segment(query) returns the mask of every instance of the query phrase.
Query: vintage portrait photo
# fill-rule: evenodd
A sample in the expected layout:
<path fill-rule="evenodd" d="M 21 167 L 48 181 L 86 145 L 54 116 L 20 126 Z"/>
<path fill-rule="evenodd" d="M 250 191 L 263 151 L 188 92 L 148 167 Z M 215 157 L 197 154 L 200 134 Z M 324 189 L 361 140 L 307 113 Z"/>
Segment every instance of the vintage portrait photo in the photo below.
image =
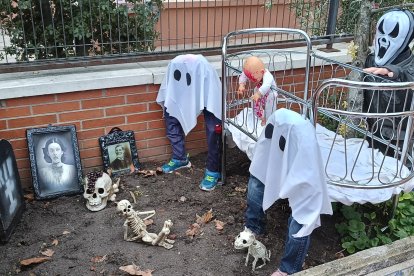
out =
<path fill-rule="evenodd" d="M 134 132 L 132 131 L 123 131 L 117 128 L 113 128 L 108 135 L 102 136 L 98 139 L 101 147 L 103 162 L 105 170 L 111 172 L 112 176 L 117 176 L 123 174 L 133 173 L 134 171 L 139 169 L 138 153 L 136 148 Z"/>
<path fill-rule="evenodd" d="M 11 144 L 5 140 L 0 140 L 0 242 L 6 242 L 9 238 L 13 229 L 20 219 L 25 206 L 20 179 L 15 158 Z"/>
<path fill-rule="evenodd" d="M 124 143 L 120 143 L 108 146 L 108 150 L 110 163 L 109 167 L 113 170 L 111 171 L 115 172 L 121 170 L 130 169 L 132 162 L 130 146 L 129 142 L 122 142 Z"/>
<path fill-rule="evenodd" d="M 28 131 L 29 150 L 31 154 L 31 163 L 33 182 L 37 196 L 40 198 L 46 198 L 55 197 L 60 195 L 81 193 L 81 187 L 80 183 L 81 177 L 81 170 L 78 146 L 74 126 L 64 126 L 62 127 L 50 127 L 46 129 L 36 129 Z"/>

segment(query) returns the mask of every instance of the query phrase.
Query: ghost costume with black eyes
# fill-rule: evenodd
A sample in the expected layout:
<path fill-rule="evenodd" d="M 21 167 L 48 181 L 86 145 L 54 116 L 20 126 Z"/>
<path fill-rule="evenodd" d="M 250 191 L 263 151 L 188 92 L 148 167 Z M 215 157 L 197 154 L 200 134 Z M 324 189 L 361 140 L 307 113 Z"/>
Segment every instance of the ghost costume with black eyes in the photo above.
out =
<path fill-rule="evenodd" d="M 331 204 L 328 195 L 322 159 L 316 137 L 315 128 L 309 121 L 304 119 L 296 112 L 282 108 L 276 111 L 271 115 L 265 128 L 257 142 L 249 172 L 264 184 L 263 205 L 263 210 L 268 209 L 278 198 L 288 198 L 294 220 L 303 226 L 293 237 L 302 237 L 310 235 L 314 229 L 321 225 L 320 214 L 332 214 Z"/>
<path fill-rule="evenodd" d="M 185 136 L 196 126 L 198 115 L 203 111 L 206 131 L 208 149 L 206 166 L 209 171 L 214 172 L 218 172 L 220 168 L 220 136 L 215 133 L 216 125 L 221 125 L 221 112 L 222 108 L 221 99 L 221 83 L 216 71 L 202 55 L 187 54 L 177 56 L 170 62 L 164 79 L 162 83 L 156 101 L 164 108 L 164 116 L 166 124 L 167 137 L 170 141 L 172 148 L 172 159 L 183 161 L 188 159 L 185 148 Z"/>
<path fill-rule="evenodd" d="M 167 109 L 169 114 L 179 121 L 186 136 L 196 125 L 198 115 L 205 109 L 214 114 L 216 118 L 221 118 L 222 114 L 221 95 L 221 83 L 217 73 L 208 61 L 201 55 L 186 54 L 188 55 L 180 55 L 175 58 L 169 63 L 166 75 L 161 85 L 156 101 Z"/>
<path fill-rule="evenodd" d="M 414 56 L 409 48 L 409 44 L 412 40 L 414 36 L 414 14 L 407 10 L 390 10 L 383 15 L 378 21 L 376 29 L 374 53 L 368 55 L 364 68 L 375 67 L 384 68 L 393 73 L 393 77 L 381 76 L 396 82 L 410 82 L 414 81 Z M 407 91 L 398 92 L 376 91 L 364 90 L 364 100 L 363 111 L 371 113 L 396 112 L 405 111 L 410 109 L 412 97 L 412 90 L 407 96 Z M 391 120 L 385 120 L 383 124 L 381 133 L 376 133 L 376 135 L 383 135 L 386 139 L 387 128 L 392 129 L 394 125 L 398 125 L 398 121 L 393 123 Z M 367 77 L 365 81 L 381 81 L 373 77 Z M 405 130 L 405 123 L 401 129 Z M 367 122 L 371 125 L 370 118 Z M 400 136 L 403 140 L 404 133 Z M 380 148 L 385 146 L 378 144 Z"/>

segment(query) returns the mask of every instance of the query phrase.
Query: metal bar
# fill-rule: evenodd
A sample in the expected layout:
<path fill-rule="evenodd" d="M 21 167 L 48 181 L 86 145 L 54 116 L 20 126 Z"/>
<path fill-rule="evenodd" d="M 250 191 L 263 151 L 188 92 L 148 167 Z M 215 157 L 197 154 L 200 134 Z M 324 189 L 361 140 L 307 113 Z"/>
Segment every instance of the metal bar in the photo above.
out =
<path fill-rule="evenodd" d="M 326 45 L 326 49 L 332 49 L 333 42 L 333 38 L 331 37 L 335 34 L 336 28 L 336 23 L 339 7 L 339 0 L 330 0 L 329 6 L 328 19 L 326 33 L 327 37 L 328 35 L 332 40 L 332 41 Z"/>

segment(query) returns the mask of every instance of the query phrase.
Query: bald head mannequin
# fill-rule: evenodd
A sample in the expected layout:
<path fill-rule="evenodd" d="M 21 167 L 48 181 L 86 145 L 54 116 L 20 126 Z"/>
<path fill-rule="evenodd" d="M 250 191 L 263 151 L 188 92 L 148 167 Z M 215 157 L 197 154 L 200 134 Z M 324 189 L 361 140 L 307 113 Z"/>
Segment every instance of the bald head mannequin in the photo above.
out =
<path fill-rule="evenodd" d="M 265 72 L 265 66 L 262 60 L 257 57 L 253 56 L 250 57 L 246 59 L 243 67 L 243 71 L 250 81 L 256 82 L 260 82 L 262 80 L 264 72 Z"/>

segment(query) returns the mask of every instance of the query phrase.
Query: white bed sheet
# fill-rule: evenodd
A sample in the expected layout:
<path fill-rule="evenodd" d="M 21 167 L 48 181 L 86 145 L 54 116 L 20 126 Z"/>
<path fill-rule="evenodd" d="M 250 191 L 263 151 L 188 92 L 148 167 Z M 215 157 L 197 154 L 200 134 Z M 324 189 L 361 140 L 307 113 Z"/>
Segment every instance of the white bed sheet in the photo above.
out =
<path fill-rule="evenodd" d="M 378 150 L 374 150 L 374 159 L 371 159 L 372 149 L 368 148 L 368 144 L 366 140 L 355 138 L 347 139 L 345 144 L 345 139 L 338 135 L 335 138 L 335 133 L 317 124 L 316 130 L 317 138 L 324 165 L 329 161 L 328 165 L 325 169 L 327 176 L 327 181 L 332 180 L 343 182 L 356 182 L 361 185 L 380 185 L 383 183 L 395 182 L 394 176 L 398 170 L 400 177 L 405 177 L 409 174 L 409 170 L 400 162 L 393 158 L 384 155 Z M 339 202 L 349 205 L 355 202 L 362 204 L 368 202 L 376 204 L 387 200 L 391 198 L 393 194 L 398 194 L 402 191 L 411 191 L 414 187 L 414 180 L 412 179 L 403 185 L 395 187 L 380 189 L 356 189 L 332 185 L 328 185 L 328 193 L 332 202 Z M 231 119 L 237 125 L 242 126 L 245 131 L 259 137 L 264 127 L 259 124 L 255 118 L 251 108 L 246 108 L 235 117 Z M 246 153 L 249 159 L 252 160 L 256 141 L 251 138 L 231 124 L 228 124 L 228 128 L 232 135 L 233 140 L 239 149 Z M 333 141 L 335 142 L 332 152 L 330 153 Z M 345 159 L 347 163 L 348 169 L 345 169 Z M 353 168 L 354 163 L 358 164 Z M 345 146 L 347 150 L 345 156 Z"/>

